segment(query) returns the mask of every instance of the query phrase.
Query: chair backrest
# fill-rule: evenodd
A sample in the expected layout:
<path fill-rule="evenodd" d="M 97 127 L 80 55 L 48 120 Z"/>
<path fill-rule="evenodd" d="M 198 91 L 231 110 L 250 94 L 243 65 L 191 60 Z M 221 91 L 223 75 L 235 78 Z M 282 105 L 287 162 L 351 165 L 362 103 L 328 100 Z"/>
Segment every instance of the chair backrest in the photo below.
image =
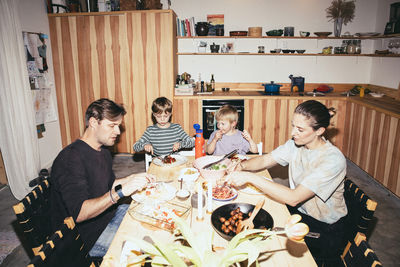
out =
<path fill-rule="evenodd" d="M 50 184 L 48 179 L 45 179 L 29 193 L 17 204 L 13 206 L 14 212 L 26 238 L 29 243 L 35 256 L 42 246 L 42 245 L 52 233 L 52 230 L 50 222 L 50 205 L 49 201 L 50 195 Z"/>
<path fill-rule="evenodd" d="M 358 232 L 360 232 L 366 235 L 368 231 L 375 210 L 377 205 L 375 201 L 370 199 L 360 188 L 349 179 L 345 179 L 344 186 L 345 190 L 344 195 L 348 212 L 346 220 L 346 232 L 345 234 L 346 240 L 352 240 Z"/>
<path fill-rule="evenodd" d="M 371 248 L 366 240 L 366 236 L 362 233 L 357 233 L 354 239 L 350 240 L 347 245 L 341 257 L 343 262 L 346 267 L 353 267 L 366 266 L 377 267 L 382 265 L 379 260 L 375 253 Z"/>
<path fill-rule="evenodd" d="M 48 267 L 52 266 L 63 267 L 72 266 L 85 267 L 94 266 L 89 257 L 86 249 L 75 226 L 74 221 L 72 217 L 69 217 L 64 220 L 64 224 L 62 224 L 61 228 L 51 235 L 39 252 L 31 261 L 28 267 Z"/>
<path fill-rule="evenodd" d="M 263 142 L 260 142 L 257 144 L 258 154 L 261 155 L 263 154 Z"/>
<path fill-rule="evenodd" d="M 150 154 L 146 153 L 145 154 L 145 169 L 147 173 L 150 164 L 152 160 L 152 156 Z"/>

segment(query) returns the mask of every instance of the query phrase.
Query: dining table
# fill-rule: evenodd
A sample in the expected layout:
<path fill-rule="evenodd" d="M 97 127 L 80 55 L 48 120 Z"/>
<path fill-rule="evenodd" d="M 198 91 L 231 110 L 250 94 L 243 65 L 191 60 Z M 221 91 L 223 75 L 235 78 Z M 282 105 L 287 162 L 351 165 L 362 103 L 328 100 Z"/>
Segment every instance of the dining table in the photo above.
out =
<path fill-rule="evenodd" d="M 134 218 L 128 210 L 121 223 L 106 254 L 103 258 L 102 267 L 119 266 L 124 266 L 120 258 L 124 243 L 131 237 L 142 239 L 147 236 L 153 239 L 161 240 L 165 243 L 174 242 L 174 237 L 172 232 L 155 227 L 142 222 Z M 264 253 L 260 254 L 258 259 L 260 266 L 317 266 L 305 242 L 292 241 L 284 235 L 273 235 L 269 237 L 270 242 L 267 242 L 267 246 Z M 274 226 L 284 227 L 290 215 L 289 211 L 285 205 L 274 200 L 268 196 L 252 188 L 253 190 L 238 189 L 238 196 L 230 202 L 213 200 L 212 205 L 213 210 L 227 203 L 247 203 L 255 205 L 262 198 L 266 198 L 262 208 L 272 216 L 274 222 Z M 191 213 L 185 218 L 195 234 L 199 234 L 208 231 L 215 231 L 212 226 L 211 221 L 211 213 L 206 211 L 207 204 L 203 209 L 203 217 L 200 221 L 197 217 L 198 213 L 197 208 L 192 208 L 191 204 L 190 197 L 182 201 L 175 197 L 171 202 L 180 204 L 191 207 Z M 213 245 L 217 247 L 223 248 L 227 246 L 228 241 L 215 232 L 213 241 Z M 188 161 L 181 167 L 191 167 L 194 160 L 194 156 L 187 156 Z M 267 169 L 256 173 L 268 179 L 272 179 Z M 173 179 L 168 183 L 179 189 L 178 176 Z M 151 163 L 148 170 L 149 173 L 154 173 L 154 168 L 160 168 Z M 139 204 L 135 201 L 132 201 L 129 208 L 132 209 Z M 204 181 L 203 177 L 199 176 L 197 183 Z"/>

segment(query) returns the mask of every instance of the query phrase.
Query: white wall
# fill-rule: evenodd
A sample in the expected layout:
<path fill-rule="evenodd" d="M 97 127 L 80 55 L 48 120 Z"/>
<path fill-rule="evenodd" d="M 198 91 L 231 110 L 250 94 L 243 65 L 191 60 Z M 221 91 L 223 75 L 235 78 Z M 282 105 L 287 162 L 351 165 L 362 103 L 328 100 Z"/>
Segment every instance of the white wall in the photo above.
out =
<path fill-rule="evenodd" d="M 18 0 L 19 14 L 22 30 L 25 31 L 45 33 L 49 36 L 49 27 L 45 2 L 44 0 Z M 43 133 L 44 137 L 39 139 L 40 163 L 41 168 L 46 168 L 50 167 L 53 161 L 61 149 L 61 136 L 59 122 L 57 119 L 57 121 L 48 123 L 45 124 L 46 131 Z M 50 38 L 47 41 L 47 62 L 49 67 L 48 74 L 49 72 L 50 81 L 54 83 L 54 79 L 53 64 Z M 53 101 L 57 109 L 56 95 L 54 86 L 53 84 L 52 93 Z M 57 116 L 58 118 L 58 111 Z"/>
<path fill-rule="evenodd" d="M 397 89 L 399 78 L 400 58 L 392 58 L 388 59 L 361 57 L 263 56 L 194 56 L 180 55 L 178 59 L 179 63 L 178 69 L 179 73 L 188 72 L 196 78 L 200 72 L 203 80 L 208 80 L 213 72 L 217 82 L 267 82 L 272 81 L 289 83 L 289 74 L 305 76 L 306 82 L 349 83 L 371 83 Z M 318 31 L 333 31 L 333 22 L 328 21 L 325 10 L 330 4 L 332 0 L 253 0 L 249 1 L 229 0 L 173 0 L 171 7 L 176 13 L 179 18 L 195 17 L 196 21 L 206 21 L 207 14 L 225 14 L 225 35 L 229 35 L 230 30 L 246 30 L 252 26 L 263 26 L 263 36 L 266 31 L 291 26 L 295 26 L 295 35 L 299 35 L 300 30 L 313 32 Z M 288 39 L 206 39 L 208 43 L 224 44 L 228 42 L 234 42 L 235 51 L 257 52 L 257 45 L 264 45 L 267 51 L 277 48 L 306 49 L 306 53 L 320 53 L 325 46 L 340 46 L 343 40 L 310 40 Z M 359 32 L 370 32 L 375 31 L 383 33 L 389 14 L 390 3 L 396 1 L 382 0 L 357 0 L 356 5 L 355 19 L 347 25 L 343 25 L 342 33 L 348 31 L 352 34 Z M 200 39 L 179 39 L 178 44 L 178 52 L 195 52 Z M 373 53 L 377 48 L 387 44 L 381 40 L 362 40 L 362 53 Z"/>

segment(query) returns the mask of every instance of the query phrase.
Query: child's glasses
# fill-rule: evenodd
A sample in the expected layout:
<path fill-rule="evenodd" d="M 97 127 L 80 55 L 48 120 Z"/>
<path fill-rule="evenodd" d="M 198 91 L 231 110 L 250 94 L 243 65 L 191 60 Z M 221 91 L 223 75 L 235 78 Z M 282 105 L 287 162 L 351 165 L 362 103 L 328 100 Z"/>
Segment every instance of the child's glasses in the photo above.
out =
<path fill-rule="evenodd" d="M 171 115 L 171 113 L 153 113 L 154 117 L 159 118 L 157 119 L 165 118 L 169 118 Z"/>

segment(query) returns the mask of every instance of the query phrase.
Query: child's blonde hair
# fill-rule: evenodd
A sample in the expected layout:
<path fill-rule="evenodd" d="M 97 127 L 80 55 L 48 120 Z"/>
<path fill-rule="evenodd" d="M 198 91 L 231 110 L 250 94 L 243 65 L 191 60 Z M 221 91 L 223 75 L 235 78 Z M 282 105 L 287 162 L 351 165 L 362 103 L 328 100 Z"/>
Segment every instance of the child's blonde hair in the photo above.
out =
<path fill-rule="evenodd" d="M 230 105 L 223 105 L 225 106 L 220 107 L 218 111 L 216 113 L 216 120 L 218 121 L 223 120 L 227 120 L 231 123 L 236 122 L 237 124 L 238 120 L 238 112 L 236 108 Z"/>

